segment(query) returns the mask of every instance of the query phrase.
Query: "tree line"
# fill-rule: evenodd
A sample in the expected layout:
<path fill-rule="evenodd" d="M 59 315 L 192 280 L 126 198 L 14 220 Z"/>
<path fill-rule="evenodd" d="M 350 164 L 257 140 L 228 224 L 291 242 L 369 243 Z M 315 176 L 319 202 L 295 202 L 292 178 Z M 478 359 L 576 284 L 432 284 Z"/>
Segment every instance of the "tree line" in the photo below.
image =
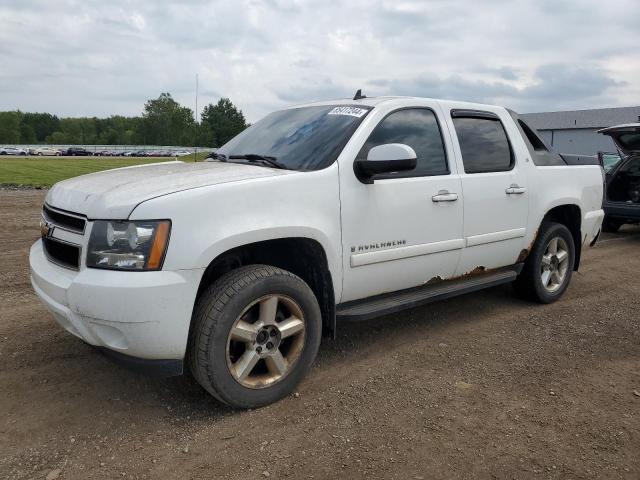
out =
<path fill-rule="evenodd" d="M 198 123 L 191 109 L 181 105 L 173 99 L 170 93 L 161 93 L 160 97 L 146 101 L 142 116 L 130 117 L 114 115 L 108 118 L 86 117 L 61 118 L 49 113 L 33 113 L 17 111 L 8 111 L 0 112 L 0 144 L 71 144 L 124 145 L 168 145 L 218 147 L 225 143 L 248 126 L 242 111 L 227 98 L 222 98 L 215 104 L 209 104 L 204 107 Z"/>

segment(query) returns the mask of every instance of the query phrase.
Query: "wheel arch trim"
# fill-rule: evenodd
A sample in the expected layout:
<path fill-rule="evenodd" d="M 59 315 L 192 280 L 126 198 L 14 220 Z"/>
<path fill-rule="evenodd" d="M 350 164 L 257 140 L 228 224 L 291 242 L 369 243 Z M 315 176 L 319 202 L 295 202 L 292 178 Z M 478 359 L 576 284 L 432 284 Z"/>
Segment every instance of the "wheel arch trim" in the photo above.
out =
<path fill-rule="evenodd" d="M 214 244 L 202 253 L 199 258 L 198 263 L 202 268 L 207 268 L 224 255 L 235 249 L 274 240 L 289 240 L 302 239 L 314 241 L 320 246 L 327 263 L 327 268 L 331 277 L 335 298 L 339 299 L 342 285 L 341 280 L 342 269 L 341 264 L 341 246 L 332 247 L 328 237 L 320 231 L 304 227 L 275 227 L 243 232 L 227 236 Z"/>

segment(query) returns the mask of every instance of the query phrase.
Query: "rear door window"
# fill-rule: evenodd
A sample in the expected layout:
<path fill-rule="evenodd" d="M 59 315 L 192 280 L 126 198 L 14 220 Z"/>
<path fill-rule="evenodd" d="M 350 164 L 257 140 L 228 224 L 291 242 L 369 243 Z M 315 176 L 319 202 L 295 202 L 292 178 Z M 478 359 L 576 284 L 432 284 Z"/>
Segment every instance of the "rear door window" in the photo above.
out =
<path fill-rule="evenodd" d="M 513 168 L 514 158 L 510 143 L 503 125 L 497 115 L 487 112 L 460 113 L 456 111 L 452 112 L 453 121 L 461 150 L 465 173 L 478 173 L 507 171 Z"/>

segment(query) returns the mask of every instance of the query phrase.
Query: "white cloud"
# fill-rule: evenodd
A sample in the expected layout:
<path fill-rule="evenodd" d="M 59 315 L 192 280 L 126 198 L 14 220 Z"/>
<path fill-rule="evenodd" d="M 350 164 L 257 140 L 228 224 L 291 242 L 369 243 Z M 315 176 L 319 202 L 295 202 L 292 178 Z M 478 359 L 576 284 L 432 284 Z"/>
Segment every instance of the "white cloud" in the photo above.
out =
<path fill-rule="evenodd" d="M 635 19 L 640 17 L 640 3 L 636 0 L 511 1 L 506 0 L 354 1 L 320 0 L 169 1 L 97 0 L 5 0 L 0 7 L 0 110 L 48 111 L 61 115 L 83 115 L 140 114 L 145 101 L 167 91 L 184 104 L 194 108 L 195 73 L 199 73 L 201 95 L 200 106 L 226 95 L 242 108 L 251 122 L 288 103 L 349 96 L 361 86 L 367 95 L 406 94 L 465 99 L 505 104 L 522 112 L 639 104 L 640 92 L 640 57 L 636 54 L 640 36 Z"/>

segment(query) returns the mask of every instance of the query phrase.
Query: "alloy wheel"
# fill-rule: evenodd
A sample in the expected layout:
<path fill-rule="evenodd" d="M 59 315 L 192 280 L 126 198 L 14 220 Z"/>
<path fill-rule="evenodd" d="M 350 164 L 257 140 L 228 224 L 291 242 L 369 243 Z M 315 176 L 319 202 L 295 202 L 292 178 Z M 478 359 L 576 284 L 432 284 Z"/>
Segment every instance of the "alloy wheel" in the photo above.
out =
<path fill-rule="evenodd" d="M 546 246 L 545 252 L 542 258 L 540 272 L 542 284 L 547 291 L 553 293 L 559 290 L 563 285 L 567 275 L 569 264 L 569 249 L 566 241 L 560 237 L 553 237 Z"/>
<path fill-rule="evenodd" d="M 229 332 L 226 351 L 227 367 L 236 381 L 247 388 L 263 388 L 271 386 L 284 378 L 293 368 L 299 358 L 304 346 L 305 334 L 305 322 L 301 307 L 291 297 L 273 294 L 259 298 L 248 306 L 235 321 Z"/>

